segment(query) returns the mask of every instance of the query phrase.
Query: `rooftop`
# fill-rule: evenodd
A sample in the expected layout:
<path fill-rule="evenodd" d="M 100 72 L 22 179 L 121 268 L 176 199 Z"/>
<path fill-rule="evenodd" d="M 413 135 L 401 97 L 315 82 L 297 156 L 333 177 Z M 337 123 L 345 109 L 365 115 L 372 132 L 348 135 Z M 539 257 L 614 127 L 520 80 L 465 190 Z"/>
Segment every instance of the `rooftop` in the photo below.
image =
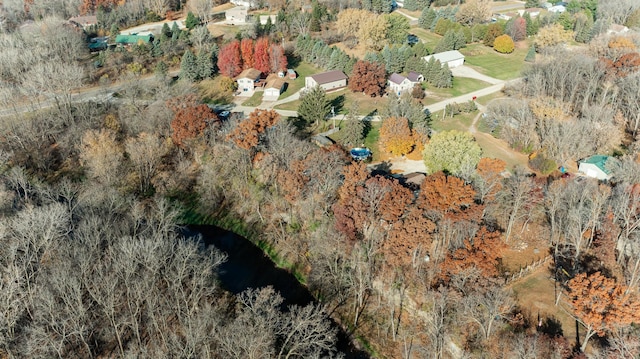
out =
<path fill-rule="evenodd" d="M 282 78 L 280 78 L 276 77 L 267 82 L 265 89 L 266 88 L 274 88 L 280 90 L 283 86 L 285 82 L 286 81 Z"/>
<path fill-rule="evenodd" d="M 116 43 L 123 44 L 136 44 L 140 42 L 147 43 L 151 42 L 154 36 L 150 35 L 142 35 L 132 34 L 130 35 L 117 35 L 115 41 Z"/>
<path fill-rule="evenodd" d="M 424 60 L 427 61 L 432 57 L 436 60 L 438 60 L 443 64 L 447 62 L 460 59 L 464 59 L 464 55 L 458 51 L 456 50 L 450 50 L 452 51 L 447 51 L 431 55 L 424 57 Z"/>
<path fill-rule="evenodd" d="M 327 72 L 321 73 L 311 76 L 310 77 L 314 79 L 318 84 L 324 84 L 340 80 L 347 79 L 347 77 L 342 71 L 338 70 L 335 70 Z"/>
<path fill-rule="evenodd" d="M 390 75 L 389 80 L 390 81 L 397 84 L 401 84 L 406 78 L 400 74 L 394 73 Z"/>
<path fill-rule="evenodd" d="M 254 80 L 260 78 L 261 74 L 262 73 L 258 70 L 254 68 L 250 68 L 242 71 L 236 78 L 237 79 L 245 78 L 249 78 Z"/>
<path fill-rule="evenodd" d="M 600 169 L 607 174 L 610 174 L 610 170 L 607 169 L 605 165 L 607 161 L 609 158 L 609 156 L 603 155 L 594 155 L 581 161 L 583 163 L 593 164 L 597 166 Z"/>

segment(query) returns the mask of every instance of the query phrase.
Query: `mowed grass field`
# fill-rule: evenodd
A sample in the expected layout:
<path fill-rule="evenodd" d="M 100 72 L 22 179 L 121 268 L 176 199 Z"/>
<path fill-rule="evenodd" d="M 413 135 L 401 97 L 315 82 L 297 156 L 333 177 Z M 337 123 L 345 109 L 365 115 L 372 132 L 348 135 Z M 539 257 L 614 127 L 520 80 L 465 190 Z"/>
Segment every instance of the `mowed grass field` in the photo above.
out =
<path fill-rule="evenodd" d="M 528 46 L 517 46 L 514 52 L 510 54 L 501 54 L 482 44 L 473 44 L 458 50 L 465 55 L 465 65 L 472 67 L 479 72 L 492 77 L 503 80 L 508 80 L 520 77 L 522 72 L 526 65 L 524 59 L 528 51 Z"/>
<path fill-rule="evenodd" d="M 305 86 L 305 77 L 321 72 L 323 72 L 312 65 L 304 62 L 300 62 L 294 69 L 297 73 L 297 77 L 295 80 L 291 80 L 287 77 L 285 78 L 287 83 L 285 91 L 279 96 L 279 100 L 285 98 L 295 93 Z"/>
<path fill-rule="evenodd" d="M 386 98 L 376 97 L 372 98 L 361 93 L 354 93 L 347 89 L 343 89 L 335 92 L 328 93 L 327 97 L 334 107 L 336 114 L 348 114 L 354 102 L 358 102 L 358 115 L 364 116 L 381 109 L 386 105 Z M 275 109 L 297 111 L 300 104 L 300 100 L 297 100 L 276 106 Z"/>

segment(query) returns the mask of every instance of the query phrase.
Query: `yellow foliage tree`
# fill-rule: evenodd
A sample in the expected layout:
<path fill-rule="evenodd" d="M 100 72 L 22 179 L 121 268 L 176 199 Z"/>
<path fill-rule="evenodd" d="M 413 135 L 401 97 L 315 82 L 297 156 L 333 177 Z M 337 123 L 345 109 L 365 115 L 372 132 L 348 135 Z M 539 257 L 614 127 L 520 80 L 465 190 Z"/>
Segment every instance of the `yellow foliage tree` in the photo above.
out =
<path fill-rule="evenodd" d="M 499 36 L 494 40 L 494 44 L 493 46 L 494 50 L 500 53 L 511 53 L 515 50 L 515 45 L 512 39 L 509 35 L 504 34 L 504 35 Z"/>
<path fill-rule="evenodd" d="M 534 42 L 536 49 L 540 49 L 556 45 L 570 41 L 574 38 L 573 31 L 565 30 L 563 26 L 559 24 L 555 24 L 544 27 L 540 30 Z"/>
<path fill-rule="evenodd" d="M 342 34 L 346 36 L 354 36 L 359 33 L 360 28 L 360 24 L 364 22 L 366 18 L 375 15 L 370 12 L 366 10 L 358 9 L 345 9 L 338 14 L 336 24 L 338 31 Z"/>
<path fill-rule="evenodd" d="M 360 25 L 358 33 L 358 38 L 360 43 L 364 44 L 367 50 L 372 50 L 379 51 L 385 46 L 389 24 L 387 20 L 384 16 L 376 15 L 373 14 L 365 18 Z"/>
<path fill-rule="evenodd" d="M 390 117 L 384 121 L 380 129 L 380 142 L 384 150 L 394 155 L 405 155 L 411 152 L 415 145 L 415 140 L 411 130 L 407 119 L 402 117 Z"/>

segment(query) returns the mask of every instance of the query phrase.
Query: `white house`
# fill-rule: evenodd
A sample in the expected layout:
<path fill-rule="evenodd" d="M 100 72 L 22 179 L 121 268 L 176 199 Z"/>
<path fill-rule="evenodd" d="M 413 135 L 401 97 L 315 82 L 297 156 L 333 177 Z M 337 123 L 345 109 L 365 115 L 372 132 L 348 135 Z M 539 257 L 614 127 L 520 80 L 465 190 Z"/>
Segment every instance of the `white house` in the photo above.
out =
<path fill-rule="evenodd" d="M 239 25 L 245 24 L 247 21 L 248 11 L 248 7 L 235 7 L 225 11 L 225 19 L 228 24 Z"/>
<path fill-rule="evenodd" d="M 269 19 L 271 19 L 271 23 L 275 25 L 277 16 L 275 15 L 260 15 L 259 17 L 259 21 L 261 25 L 266 25 Z"/>
<path fill-rule="evenodd" d="M 579 162 L 579 166 L 578 171 L 584 174 L 585 176 L 599 179 L 600 180 L 607 180 L 611 178 L 611 172 L 606 168 L 606 164 L 610 157 L 603 155 L 594 155 Z"/>
<path fill-rule="evenodd" d="M 232 0 L 229 2 L 235 5 L 250 8 L 256 8 L 258 3 L 257 1 L 253 0 Z"/>
<path fill-rule="evenodd" d="M 262 73 L 258 70 L 253 68 L 248 68 L 250 69 L 246 69 L 239 75 L 236 78 L 238 85 L 238 90 L 242 93 L 248 95 L 252 94 L 254 90 L 256 85 L 259 81 Z"/>
<path fill-rule="evenodd" d="M 456 50 L 451 50 L 423 57 L 423 58 L 427 63 L 432 57 L 436 60 L 439 60 L 442 65 L 447 64 L 449 68 L 457 67 L 463 65 L 465 57 L 463 54 Z"/>
<path fill-rule="evenodd" d="M 562 13 L 566 11 L 566 7 L 562 5 L 556 5 L 551 7 L 547 10 L 550 12 L 557 13 Z"/>
<path fill-rule="evenodd" d="M 420 83 L 424 82 L 424 76 L 414 71 L 412 71 L 408 73 L 407 78 L 408 79 L 413 83 Z"/>
<path fill-rule="evenodd" d="M 326 91 L 342 88 L 347 86 L 347 77 L 341 70 L 335 70 L 310 76 L 305 78 L 305 88 L 310 89 L 319 86 Z"/>
<path fill-rule="evenodd" d="M 274 78 L 267 82 L 265 87 L 263 95 L 263 99 L 268 101 L 272 100 L 276 101 L 282 92 L 284 88 L 285 80 L 282 78 Z"/>
<path fill-rule="evenodd" d="M 397 73 L 390 74 L 388 81 L 389 91 L 394 93 L 400 95 L 404 92 L 410 91 L 413 87 L 413 82 L 407 78 Z"/>

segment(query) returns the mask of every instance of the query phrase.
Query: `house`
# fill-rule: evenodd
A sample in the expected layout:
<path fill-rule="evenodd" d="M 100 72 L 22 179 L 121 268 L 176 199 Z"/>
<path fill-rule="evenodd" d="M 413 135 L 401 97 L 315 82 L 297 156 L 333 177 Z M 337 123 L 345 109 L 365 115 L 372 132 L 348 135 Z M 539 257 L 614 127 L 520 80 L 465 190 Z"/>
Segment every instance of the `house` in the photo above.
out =
<path fill-rule="evenodd" d="M 250 68 L 246 69 L 239 75 L 236 78 L 238 85 L 238 89 L 241 93 L 246 94 L 253 94 L 256 84 L 260 81 L 261 73 L 258 69 Z"/>
<path fill-rule="evenodd" d="M 310 76 L 305 78 L 305 88 L 310 89 L 319 86 L 326 91 L 342 88 L 347 86 L 347 77 L 341 70 L 335 70 Z"/>
<path fill-rule="evenodd" d="M 248 11 L 248 7 L 240 6 L 229 9 L 225 11 L 225 19 L 228 24 L 237 25 L 246 24 L 247 22 Z"/>
<path fill-rule="evenodd" d="M 542 9 L 540 8 L 529 8 L 522 10 L 522 9 L 517 11 L 520 16 L 524 16 L 525 13 L 528 13 L 532 19 L 533 18 L 539 16 Z"/>
<path fill-rule="evenodd" d="M 231 0 L 230 3 L 239 6 L 249 8 L 257 8 L 258 6 L 258 2 L 253 0 Z"/>
<path fill-rule="evenodd" d="M 562 13 L 566 11 L 566 7 L 562 5 L 556 5 L 549 8 L 548 9 L 549 12 L 558 13 Z"/>
<path fill-rule="evenodd" d="M 388 81 L 389 91 L 394 93 L 400 96 L 403 92 L 410 91 L 413 87 L 413 83 L 408 78 L 396 73 L 390 75 Z"/>
<path fill-rule="evenodd" d="M 297 74 L 296 74 L 295 70 L 291 69 L 287 69 L 287 75 L 289 79 L 294 80 L 297 78 Z"/>
<path fill-rule="evenodd" d="M 449 68 L 461 66 L 464 64 L 464 60 L 465 58 L 463 54 L 456 50 L 451 50 L 423 57 L 423 58 L 427 63 L 432 57 L 436 60 L 439 60 L 442 65 L 447 64 Z"/>
<path fill-rule="evenodd" d="M 610 170 L 606 169 L 606 164 L 609 159 L 609 156 L 601 155 L 594 155 L 590 157 L 579 162 L 579 166 L 578 171 L 584 174 L 585 176 L 599 179 L 600 180 L 609 180 L 612 176 Z"/>
<path fill-rule="evenodd" d="M 88 15 L 86 16 L 78 16 L 68 19 L 69 23 L 73 24 L 84 29 L 90 26 L 97 25 L 98 21 L 96 16 Z"/>
<path fill-rule="evenodd" d="M 276 15 L 260 15 L 259 17 L 259 21 L 261 25 L 266 25 L 268 21 L 268 19 L 271 19 L 271 23 L 274 24 L 276 23 Z"/>
<path fill-rule="evenodd" d="M 414 71 L 408 72 L 407 79 L 414 83 L 419 83 L 424 82 L 424 76 Z"/>
<path fill-rule="evenodd" d="M 117 45 L 125 46 L 129 46 L 143 44 L 150 44 L 153 40 L 153 35 L 149 34 L 144 35 L 134 34 L 128 35 L 117 35 L 115 41 Z"/>
<path fill-rule="evenodd" d="M 276 100 L 284 90 L 285 79 L 277 77 L 279 78 L 274 78 L 267 82 L 263 94 L 263 98 L 267 98 Z"/>

